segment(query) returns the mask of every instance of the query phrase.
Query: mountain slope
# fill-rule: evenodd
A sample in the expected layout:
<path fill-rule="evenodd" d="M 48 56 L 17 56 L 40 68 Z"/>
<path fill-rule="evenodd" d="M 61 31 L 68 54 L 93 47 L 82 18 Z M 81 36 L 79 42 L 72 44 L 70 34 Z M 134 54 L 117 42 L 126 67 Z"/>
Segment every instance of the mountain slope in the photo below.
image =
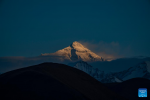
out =
<path fill-rule="evenodd" d="M 86 62 L 82 61 L 80 61 L 76 63 L 74 67 L 73 65 L 73 67 L 78 69 L 88 74 L 99 81 L 101 81 L 105 76 L 105 75 L 104 71 L 100 71 L 98 68 L 94 68 Z"/>
<path fill-rule="evenodd" d="M 89 63 L 82 61 L 78 61 L 80 62 L 76 62 L 76 64 L 72 67 L 74 67 L 85 72 L 99 81 L 103 83 L 107 83 L 122 82 L 126 80 L 130 80 L 129 79 L 141 77 L 142 78 L 150 79 L 150 63 L 149 61 L 145 61 L 133 67 L 130 67 L 129 69 L 122 71 L 114 73 L 111 72 L 107 73 L 105 71 L 101 71 L 97 68 L 92 68 L 94 67 L 88 64 Z"/>
<path fill-rule="evenodd" d="M 133 67 L 130 67 L 129 69 L 122 71 L 114 73 L 110 73 L 106 74 L 104 79 L 102 80 L 101 81 L 101 82 L 106 83 L 118 82 L 122 82 L 133 78 L 143 78 L 150 79 L 150 69 L 149 71 L 150 67 L 150 64 L 149 66 L 150 62 L 150 61 L 145 61 L 141 63 L 140 63 Z"/>
<path fill-rule="evenodd" d="M 124 99 L 113 92 L 111 91 L 102 84 L 87 74 L 75 68 L 61 64 L 51 63 L 43 63 L 38 65 L 37 65 L 20 69 L 8 72 L 0 75 L 0 84 L 1 82 L 0 89 L 1 95 L 6 98 L 12 97 L 21 99 L 25 97 L 27 99 L 36 99 L 39 97 L 40 100 L 90 100 L 124 100 Z"/>
<path fill-rule="evenodd" d="M 122 80 L 113 75 L 115 73 L 108 72 L 110 73 L 105 73 L 105 72 L 100 70 L 97 68 L 95 68 L 87 63 L 88 62 L 80 61 L 78 62 L 76 62 L 76 63 L 73 67 L 78 69 L 88 74 L 99 81 L 103 83 L 109 83 L 118 82 L 122 82 Z"/>
<path fill-rule="evenodd" d="M 131 67 L 127 70 L 119 72 L 114 74 L 114 76 L 116 76 L 121 79 L 125 81 L 126 80 L 139 77 L 144 78 L 146 78 L 150 79 L 150 77 L 146 77 L 150 75 L 150 64 L 149 66 L 150 62 L 150 61 L 145 61 L 133 67 Z"/>
<path fill-rule="evenodd" d="M 101 57 L 97 55 L 88 49 L 83 46 L 83 45 L 76 41 L 74 42 L 69 46 L 61 50 L 59 50 L 54 53 L 49 53 L 41 54 L 41 56 L 64 56 L 66 60 L 67 59 L 70 59 L 72 61 L 82 60 L 83 61 L 104 61 L 104 58 Z"/>
<path fill-rule="evenodd" d="M 149 83 L 150 85 L 150 80 L 142 78 L 132 78 L 134 79 L 130 79 L 121 83 L 115 83 L 105 84 L 105 85 L 114 91 L 115 91 L 119 94 L 125 97 L 129 100 L 150 100 L 150 96 L 149 98 L 150 92 L 147 92 L 148 94 L 147 93 L 148 97 L 146 98 L 139 98 L 138 95 L 138 89 L 141 88 L 147 88 L 147 90 L 150 90 L 150 86 Z"/>

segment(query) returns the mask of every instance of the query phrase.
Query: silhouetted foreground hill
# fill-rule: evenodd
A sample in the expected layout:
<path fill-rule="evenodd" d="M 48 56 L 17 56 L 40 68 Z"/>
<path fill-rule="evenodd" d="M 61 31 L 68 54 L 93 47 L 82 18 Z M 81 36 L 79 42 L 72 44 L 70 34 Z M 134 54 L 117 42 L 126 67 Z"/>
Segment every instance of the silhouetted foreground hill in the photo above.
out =
<path fill-rule="evenodd" d="M 87 74 L 79 70 L 62 64 L 50 63 L 44 63 L 37 65 L 19 69 L 5 73 L 1 75 L 0 76 L 0 87 L 1 97 L 0 95 L 1 100 L 5 99 L 10 100 L 28 100 L 30 99 L 35 100 L 39 99 L 40 100 L 125 100 L 125 99 L 108 89 L 95 79 L 90 76 Z"/>
<path fill-rule="evenodd" d="M 105 84 L 105 85 L 117 93 L 124 97 L 128 98 L 130 100 L 150 100 L 150 91 L 149 93 L 150 87 L 150 80 L 142 78 L 135 78 L 128 80 L 121 83 L 109 83 Z M 147 88 L 147 94 L 148 92 L 147 96 L 148 94 L 147 98 L 139 98 L 138 95 L 138 89 L 140 88 Z"/>

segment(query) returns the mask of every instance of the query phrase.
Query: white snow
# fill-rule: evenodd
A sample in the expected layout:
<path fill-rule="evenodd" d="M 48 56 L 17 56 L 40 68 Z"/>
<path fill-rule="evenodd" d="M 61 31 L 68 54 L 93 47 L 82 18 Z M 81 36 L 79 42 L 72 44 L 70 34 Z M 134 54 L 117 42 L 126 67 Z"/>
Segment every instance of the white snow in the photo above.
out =
<path fill-rule="evenodd" d="M 149 65 L 149 61 L 145 61 L 147 62 L 143 62 L 139 64 L 136 66 L 132 67 L 127 70 L 120 72 L 118 72 L 117 76 L 120 76 L 121 80 L 126 81 L 124 80 L 129 80 L 129 79 L 141 77 L 141 78 L 148 73 L 149 73 L 149 69 L 150 69 Z"/>
<path fill-rule="evenodd" d="M 115 77 L 114 78 L 115 82 L 119 82 L 117 83 L 123 82 L 121 80 Z"/>
<path fill-rule="evenodd" d="M 122 79 L 124 80 L 133 79 L 131 78 L 141 77 L 145 75 L 146 74 L 142 71 L 144 70 L 138 69 L 133 70 L 131 73 L 130 73 L 124 78 Z"/>
<path fill-rule="evenodd" d="M 96 79 L 100 81 L 101 80 L 104 78 L 104 71 L 100 71 L 97 67 L 96 69 L 92 67 L 92 66 L 87 63 L 83 61 L 80 61 L 79 63 L 78 61 L 74 67 L 85 72 Z"/>
<path fill-rule="evenodd" d="M 89 65 L 85 62 L 80 61 L 80 62 L 77 63 L 74 67 L 85 72 L 89 74 L 91 74 L 92 66 Z"/>

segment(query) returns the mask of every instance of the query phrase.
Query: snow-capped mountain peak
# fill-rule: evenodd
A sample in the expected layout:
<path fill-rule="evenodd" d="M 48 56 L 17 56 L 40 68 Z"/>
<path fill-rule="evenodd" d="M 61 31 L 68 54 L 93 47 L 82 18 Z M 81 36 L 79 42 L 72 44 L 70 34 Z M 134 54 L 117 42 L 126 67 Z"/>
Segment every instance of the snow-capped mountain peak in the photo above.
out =
<path fill-rule="evenodd" d="M 54 53 L 48 53 L 40 55 L 42 56 L 52 56 L 50 55 L 57 56 L 62 56 L 66 59 L 70 59 L 72 61 L 76 61 L 80 60 L 85 61 L 103 61 L 105 60 L 101 57 L 97 55 L 85 47 L 80 43 L 76 41 L 74 42 L 69 46 L 63 49 L 59 50 Z"/>
<path fill-rule="evenodd" d="M 78 52 L 92 52 L 90 50 L 86 48 L 80 43 L 76 41 L 74 42 L 69 46 L 73 49 L 74 49 Z"/>

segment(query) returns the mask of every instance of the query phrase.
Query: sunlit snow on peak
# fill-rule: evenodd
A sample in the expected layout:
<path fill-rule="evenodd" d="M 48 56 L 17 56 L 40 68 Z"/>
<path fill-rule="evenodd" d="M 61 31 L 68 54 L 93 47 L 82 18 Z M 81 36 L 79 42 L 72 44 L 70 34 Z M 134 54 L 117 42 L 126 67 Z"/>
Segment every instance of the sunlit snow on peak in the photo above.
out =
<path fill-rule="evenodd" d="M 104 61 L 104 59 L 91 51 L 83 46 L 82 44 L 76 41 L 74 42 L 69 46 L 63 49 L 59 50 L 54 53 L 50 53 L 42 54 L 42 56 L 52 56 L 50 55 L 57 56 L 65 56 L 66 59 L 69 59 L 73 61 L 81 60 L 84 61 Z"/>

